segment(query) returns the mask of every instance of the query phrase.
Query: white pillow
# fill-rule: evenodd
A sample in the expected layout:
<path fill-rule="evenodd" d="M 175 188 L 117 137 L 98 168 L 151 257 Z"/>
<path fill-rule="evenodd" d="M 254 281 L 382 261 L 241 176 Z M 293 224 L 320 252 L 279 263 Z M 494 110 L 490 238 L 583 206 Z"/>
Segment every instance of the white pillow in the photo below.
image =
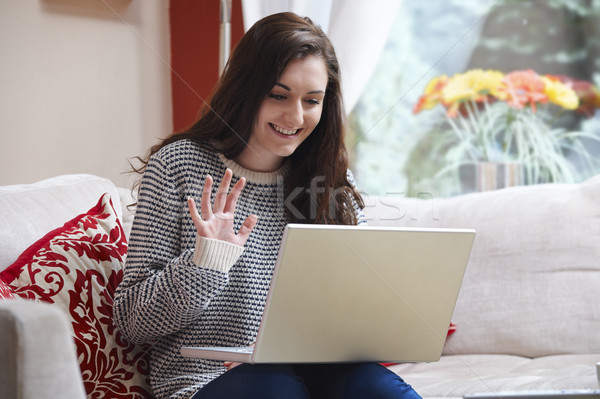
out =
<path fill-rule="evenodd" d="M 579 184 L 548 184 L 518 187 L 441 199 L 422 200 L 384 197 L 369 198 L 365 211 L 369 224 L 432 227 L 476 228 L 477 234 L 453 318 L 457 330 L 447 342 L 445 354 L 485 353 L 514 354 L 530 357 L 567 353 L 600 353 L 600 307 L 598 303 L 598 290 L 600 286 L 600 175 Z"/>
<path fill-rule="evenodd" d="M 77 215 L 85 212 L 96 204 L 101 195 L 106 192 L 110 193 L 115 208 L 120 219 L 122 215 L 122 209 L 117 188 L 110 180 L 93 175 L 83 174 L 73 174 L 54 177 L 31 184 L 0 186 L 0 272 L 15 261 L 21 253 L 33 243 L 50 231 L 59 227 Z"/>

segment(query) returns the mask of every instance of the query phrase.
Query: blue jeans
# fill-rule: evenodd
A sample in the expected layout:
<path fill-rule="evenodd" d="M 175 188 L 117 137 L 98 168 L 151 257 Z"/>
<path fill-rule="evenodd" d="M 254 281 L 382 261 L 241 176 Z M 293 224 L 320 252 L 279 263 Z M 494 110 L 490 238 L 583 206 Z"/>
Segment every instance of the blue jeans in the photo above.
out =
<path fill-rule="evenodd" d="M 375 363 L 362 363 L 358 364 L 311 364 L 289 365 L 257 365 L 243 364 L 234 368 L 212 381 L 195 394 L 191 399 L 221 398 L 234 399 L 241 398 L 248 399 L 257 398 L 266 399 L 270 398 L 299 399 L 333 399 L 337 398 L 350 399 L 400 399 L 414 399 L 421 398 L 410 385 L 406 383 L 397 375 L 383 366 Z"/>

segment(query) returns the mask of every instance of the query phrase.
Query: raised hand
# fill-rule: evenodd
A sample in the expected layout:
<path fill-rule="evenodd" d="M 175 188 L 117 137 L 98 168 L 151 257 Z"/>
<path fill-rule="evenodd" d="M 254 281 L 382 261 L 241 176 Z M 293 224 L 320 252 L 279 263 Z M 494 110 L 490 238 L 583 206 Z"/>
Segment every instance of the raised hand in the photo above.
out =
<path fill-rule="evenodd" d="M 194 224 L 199 236 L 207 238 L 222 240 L 237 245 L 243 246 L 255 225 L 257 221 L 257 215 L 252 215 L 248 216 L 237 233 L 233 230 L 234 214 L 237 200 L 245 185 L 245 178 L 241 177 L 228 194 L 233 172 L 228 168 L 217 191 L 214 203 L 212 207 L 210 202 L 213 180 L 211 176 L 207 176 L 202 194 L 199 213 L 193 198 L 188 198 L 188 207 Z"/>

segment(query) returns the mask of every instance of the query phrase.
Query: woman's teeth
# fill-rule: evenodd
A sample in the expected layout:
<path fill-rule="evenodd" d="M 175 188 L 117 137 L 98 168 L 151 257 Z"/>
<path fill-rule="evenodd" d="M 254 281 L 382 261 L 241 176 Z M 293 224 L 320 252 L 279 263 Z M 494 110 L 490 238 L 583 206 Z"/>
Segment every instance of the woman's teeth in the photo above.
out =
<path fill-rule="evenodd" d="M 286 129 L 274 124 L 271 124 L 272 127 L 278 132 L 285 135 L 295 135 L 298 131 L 298 129 L 290 130 Z"/>

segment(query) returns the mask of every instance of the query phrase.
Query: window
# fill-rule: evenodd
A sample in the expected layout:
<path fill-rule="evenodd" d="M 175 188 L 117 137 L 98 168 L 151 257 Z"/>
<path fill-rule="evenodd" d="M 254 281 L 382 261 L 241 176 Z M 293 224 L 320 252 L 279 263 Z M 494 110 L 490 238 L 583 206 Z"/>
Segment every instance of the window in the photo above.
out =
<path fill-rule="evenodd" d="M 348 147 L 351 155 L 351 165 L 360 191 L 373 195 L 393 194 L 412 196 L 425 192 L 435 196 L 451 196 L 465 191 L 457 185 L 457 177 L 439 173 L 445 167 L 443 154 L 432 145 L 441 133 L 432 134 L 440 125 L 443 112 L 423 112 L 413 115 L 413 108 L 430 80 L 439 75 L 451 76 L 473 69 L 491 69 L 504 72 L 532 69 L 541 75 L 561 75 L 600 86 L 600 0 L 501 0 L 490 2 L 478 0 L 429 0 L 425 2 L 403 1 L 394 26 L 377 67 L 362 95 L 349 117 Z M 581 131 L 600 138 L 600 103 L 596 102 L 596 107 L 588 117 L 572 112 L 561 116 L 560 127 L 570 131 Z M 599 172 L 598 166 L 584 165 L 578 155 L 565 150 L 564 155 L 573 163 L 577 182 Z M 586 137 L 583 142 L 587 151 L 600 156 L 600 142 Z"/>

